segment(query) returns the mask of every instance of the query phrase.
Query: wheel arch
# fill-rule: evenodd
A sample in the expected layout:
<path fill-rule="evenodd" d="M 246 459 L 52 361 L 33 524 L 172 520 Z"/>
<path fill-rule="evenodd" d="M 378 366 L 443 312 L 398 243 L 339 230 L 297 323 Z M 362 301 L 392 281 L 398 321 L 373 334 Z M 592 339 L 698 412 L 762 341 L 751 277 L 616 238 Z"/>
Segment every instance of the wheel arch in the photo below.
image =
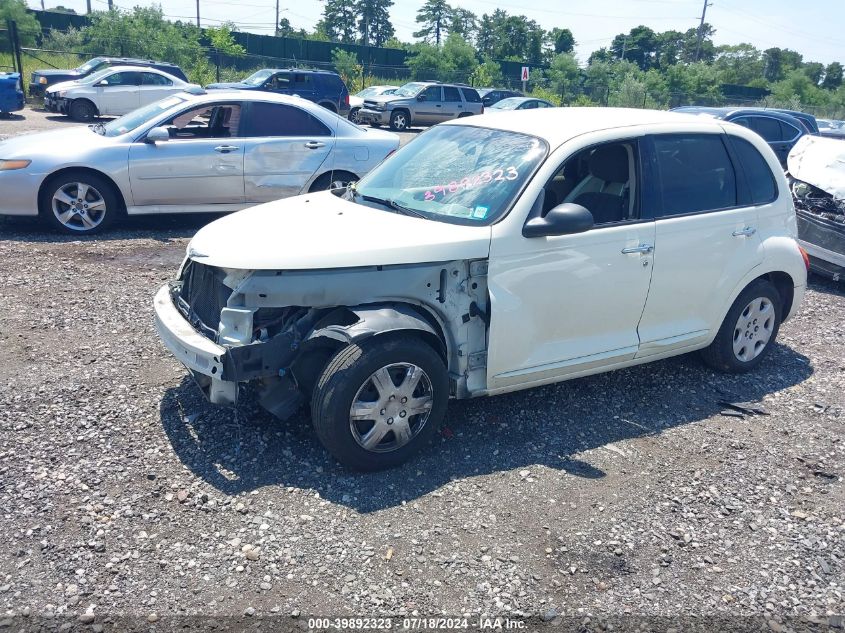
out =
<path fill-rule="evenodd" d="M 316 184 L 323 178 L 328 177 L 335 181 L 335 175 L 348 175 L 350 182 L 359 180 L 360 176 L 350 171 L 341 169 L 328 169 L 330 170 L 324 171 L 312 179 L 310 183 L 307 184 L 307 189 L 303 190 L 310 193 L 320 191 L 320 189 L 315 189 Z"/>
<path fill-rule="evenodd" d="M 118 200 L 119 206 L 119 211 L 125 213 L 126 209 L 126 201 L 122 190 L 115 180 L 110 176 L 104 172 L 90 167 L 82 166 L 66 166 L 50 174 L 42 180 L 38 190 L 37 197 L 39 215 L 42 210 L 42 201 L 49 183 L 54 179 L 60 176 L 70 173 L 88 173 L 104 179 L 110 184 Z"/>
<path fill-rule="evenodd" d="M 100 111 L 99 107 L 95 101 L 88 97 L 81 97 L 71 98 L 67 106 L 66 110 L 66 114 L 70 117 L 70 110 L 73 104 L 77 102 L 87 102 L 94 108 L 96 116 L 100 116 Z"/>
<path fill-rule="evenodd" d="M 319 105 L 335 113 L 339 112 L 338 111 L 337 107 L 333 102 L 325 100 L 318 102 L 318 106 Z"/>

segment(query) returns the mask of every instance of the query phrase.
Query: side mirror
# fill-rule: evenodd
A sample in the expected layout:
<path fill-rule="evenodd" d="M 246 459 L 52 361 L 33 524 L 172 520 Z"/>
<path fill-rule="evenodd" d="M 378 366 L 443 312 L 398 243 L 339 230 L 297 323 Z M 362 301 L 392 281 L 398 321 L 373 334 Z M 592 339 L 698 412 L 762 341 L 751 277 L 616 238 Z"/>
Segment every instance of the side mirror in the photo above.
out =
<path fill-rule="evenodd" d="M 421 102 L 426 100 L 426 96 L 423 94 L 416 96 L 417 101 L 419 101 Z"/>
<path fill-rule="evenodd" d="M 154 143 L 169 141 L 170 137 L 169 130 L 165 127 L 153 127 L 147 134 L 145 138 L 145 143 L 156 144 Z"/>
<path fill-rule="evenodd" d="M 107 79 L 103 79 L 97 83 L 97 86 L 108 86 L 109 84 Z"/>
<path fill-rule="evenodd" d="M 572 203 L 564 203 L 554 207 L 543 217 L 535 216 L 527 220 L 522 230 L 523 236 L 528 238 L 574 234 L 587 231 L 594 226 L 594 219 L 590 211 L 583 206 Z"/>

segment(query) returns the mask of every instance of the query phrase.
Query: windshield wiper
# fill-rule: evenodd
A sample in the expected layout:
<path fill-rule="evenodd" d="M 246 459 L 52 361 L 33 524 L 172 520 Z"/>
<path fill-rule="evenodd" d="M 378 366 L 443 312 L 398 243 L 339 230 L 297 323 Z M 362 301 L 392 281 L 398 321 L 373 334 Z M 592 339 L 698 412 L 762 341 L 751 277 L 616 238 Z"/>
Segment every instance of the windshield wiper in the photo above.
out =
<path fill-rule="evenodd" d="M 353 195 L 359 195 L 363 200 L 380 204 L 393 210 L 405 215 L 426 219 L 428 219 L 426 215 L 416 210 L 403 205 L 395 200 L 377 197 L 360 193 L 353 189 Z"/>
<path fill-rule="evenodd" d="M 101 135 L 105 135 L 105 127 L 103 123 L 97 123 L 89 125 L 89 128 Z"/>

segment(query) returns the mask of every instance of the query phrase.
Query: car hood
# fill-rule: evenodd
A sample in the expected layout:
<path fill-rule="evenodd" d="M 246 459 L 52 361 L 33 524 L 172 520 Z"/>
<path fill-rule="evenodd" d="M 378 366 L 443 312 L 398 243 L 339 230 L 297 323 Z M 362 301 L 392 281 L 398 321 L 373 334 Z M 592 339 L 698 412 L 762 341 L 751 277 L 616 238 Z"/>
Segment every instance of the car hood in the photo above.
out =
<path fill-rule="evenodd" d="M 351 94 L 349 98 L 349 103 L 350 107 L 361 107 L 364 102 L 364 98 L 355 96 Z"/>
<path fill-rule="evenodd" d="M 46 77 L 46 78 L 55 80 L 66 79 L 71 79 L 80 76 L 80 73 L 74 70 L 52 69 L 47 69 L 43 70 L 36 70 L 33 75 Z"/>
<path fill-rule="evenodd" d="M 391 95 L 378 95 L 380 96 L 368 97 L 367 96 L 366 101 L 384 104 L 393 102 L 404 101 L 413 101 L 414 97 Z"/>
<path fill-rule="evenodd" d="M 845 199 L 845 143 L 838 139 L 807 135 L 802 137 L 790 152 L 787 161 L 789 174 L 795 178 L 814 186 L 830 194 L 836 199 Z"/>
<path fill-rule="evenodd" d="M 212 83 L 207 85 L 205 89 L 215 89 L 228 88 L 239 89 L 254 90 L 258 87 L 252 85 L 240 82 L 219 82 L 217 83 Z"/>
<path fill-rule="evenodd" d="M 189 256 L 204 264 L 221 267 L 245 270 L 302 270 L 404 264 L 484 258 L 488 257 L 491 232 L 490 226 L 465 226 L 402 215 L 391 211 L 373 208 L 346 201 L 328 191 L 281 200 L 250 208 L 215 221 L 200 230 L 188 245 Z"/>
<path fill-rule="evenodd" d="M 104 136 L 94 132 L 86 126 L 75 126 L 71 128 L 15 136 L 0 142 L 0 159 L 30 159 L 37 155 L 43 156 L 48 155 L 55 157 L 61 154 L 79 153 L 80 148 L 111 145 L 115 144 L 115 138 Z"/>
<path fill-rule="evenodd" d="M 73 89 L 86 85 L 77 80 L 67 80 L 69 81 L 64 81 L 50 85 L 46 92 L 52 93 L 56 93 L 60 91 Z"/>

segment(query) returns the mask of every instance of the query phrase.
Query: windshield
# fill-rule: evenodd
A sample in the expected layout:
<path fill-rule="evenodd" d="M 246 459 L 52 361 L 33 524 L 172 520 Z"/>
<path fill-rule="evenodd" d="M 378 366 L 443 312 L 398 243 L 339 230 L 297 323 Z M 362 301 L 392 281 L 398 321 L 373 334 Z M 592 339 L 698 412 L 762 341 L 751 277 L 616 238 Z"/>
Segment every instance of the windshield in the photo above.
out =
<path fill-rule="evenodd" d="M 113 137 L 128 133 L 136 129 L 166 111 L 187 101 L 187 98 L 179 95 L 172 95 L 156 102 L 140 108 L 106 124 L 102 128 L 104 136 Z"/>
<path fill-rule="evenodd" d="M 376 87 L 369 87 L 358 92 L 355 96 L 359 97 L 363 97 L 372 96 L 379 94 L 379 89 Z"/>
<path fill-rule="evenodd" d="M 95 69 L 101 65 L 106 62 L 101 58 L 93 58 L 84 64 L 74 69 L 81 74 L 85 74 L 90 72 Z"/>
<path fill-rule="evenodd" d="M 508 110 L 513 110 L 518 108 L 522 103 L 524 99 L 511 97 L 503 99 L 489 107 L 491 108 Z"/>
<path fill-rule="evenodd" d="M 242 81 L 242 83 L 252 86 L 258 86 L 263 84 L 274 72 L 270 70 L 262 70 L 258 71 Z"/>
<path fill-rule="evenodd" d="M 431 219 L 461 224 L 489 224 L 505 214 L 521 189 L 546 156 L 547 144 L 532 136 L 499 130 L 463 125 L 443 125 L 432 128 L 404 147 L 361 180 L 354 189 L 356 202 L 365 202 L 367 198 L 385 201 Z"/>
<path fill-rule="evenodd" d="M 95 72 L 88 76 L 78 80 L 75 80 L 79 83 L 84 84 L 92 84 L 111 74 L 112 69 L 107 67 L 99 71 Z"/>
<path fill-rule="evenodd" d="M 422 89 L 426 86 L 426 84 L 415 82 L 405 84 L 395 91 L 393 94 L 397 96 L 414 96 Z"/>

